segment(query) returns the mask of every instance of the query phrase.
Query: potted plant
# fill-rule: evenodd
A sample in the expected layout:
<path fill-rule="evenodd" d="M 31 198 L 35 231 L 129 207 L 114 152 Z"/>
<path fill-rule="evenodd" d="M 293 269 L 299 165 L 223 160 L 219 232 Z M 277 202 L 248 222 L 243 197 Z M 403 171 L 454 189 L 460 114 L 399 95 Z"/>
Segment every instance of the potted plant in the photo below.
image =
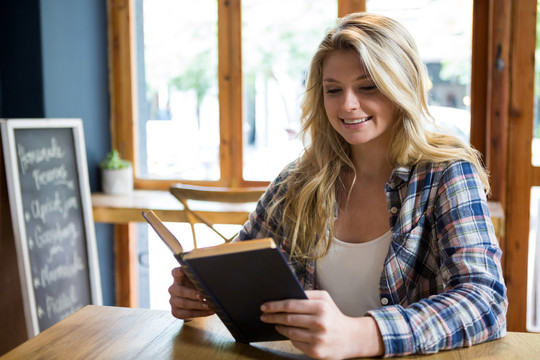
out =
<path fill-rule="evenodd" d="M 104 193 L 116 195 L 132 193 L 133 188 L 133 175 L 132 166 L 130 162 L 121 158 L 117 150 L 113 149 L 100 164 L 102 180 L 102 189 Z"/>

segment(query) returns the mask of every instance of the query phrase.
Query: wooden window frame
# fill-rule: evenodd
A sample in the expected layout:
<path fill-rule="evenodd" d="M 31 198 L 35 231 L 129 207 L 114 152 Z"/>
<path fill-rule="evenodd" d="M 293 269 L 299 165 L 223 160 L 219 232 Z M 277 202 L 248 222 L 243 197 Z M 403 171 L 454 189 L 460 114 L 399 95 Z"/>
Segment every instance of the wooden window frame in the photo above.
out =
<path fill-rule="evenodd" d="M 247 181 L 243 179 L 242 156 L 242 137 L 243 107 L 241 33 L 241 0 L 218 0 L 218 73 L 220 120 L 220 162 L 221 178 L 216 181 L 199 181 L 181 180 L 186 183 L 238 187 L 267 185 L 268 181 Z M 137 112 L 136 93 L 136 55 L 134 29 L 135 16 L 133 0 L 108 0 L 111 107 L 111 146 L 120 150 L 122 156 L 134 163 L 134 184 L 136 189 L 167 189 L 180 180 L 157 180 L 141 179 L 136 176 L 138 160 L 136 137 Z M 474 0 L 473 19 L 473 41 L 471 95 L 471 143 L 484 154 L 488 153 L 486 130 L 490 125 L 488 118 L 488 87 L 491 83 L 488 53 L 493 47 L 489 45 L 491 20 L 483 15 L 490 12 L 492 0 Z M 366 11 L 366 0 L 338 0 L 338 17 L 354 11 Z M 499 198 L 500 189 L 505 187 L 497 184 L 493 186 Z M 500 98 L 492 102 L 500 106 L 503 102 Z M 493 113 L 501 114 L 500 109 L 491 109 Z M 491 96 L 497 97 L 499 91 Z M 502 157 L 490 156 L 494 159 Z"/>
<path fill-rule="evenodd" d="M 218 0 L 218 71 L 220 130 L 220 179 L 216 181 L 198 181 L 182 180 L 183 183 L 234 187 L 257 186 L 267 185 L 269 181 L 248 181 L 243 179 L 242 146 L 243 105 L 241 34 L 241 0 Z M 143 179 L 136 176 L 138 163 L 136 127 L 137 119 L 135 58 L 134 26 L 135 18 L 133 0 L 108 0 L 111 104 L 111 137 L 112 147 L 118 149 L 125 158 L 134 163 L 134 186 L 138 189 L 166 189 L 181 180 L 165 180 Z M 338 0 L 338 16 L 355 11 L 363 11 L 365 7 L 365 0 Z"/>

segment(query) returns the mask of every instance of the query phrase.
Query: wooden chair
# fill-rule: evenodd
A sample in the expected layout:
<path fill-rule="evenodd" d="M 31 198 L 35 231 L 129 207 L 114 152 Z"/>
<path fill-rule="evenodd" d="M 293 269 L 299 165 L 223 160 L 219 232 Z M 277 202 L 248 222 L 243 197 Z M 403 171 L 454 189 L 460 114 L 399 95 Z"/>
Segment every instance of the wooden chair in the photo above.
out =
<path fill-rule="evenodd" d="M 202 223 L 206 225 L 218 235 L 226 242 L 230 242 L 237 234 L 230 237 L 225 236 L 215 228 L 214 224 L 198 211 L 193 210 L 189 205 L 187 201 L 192 200 L 208 202 L 231 204 L 246 203 L 250 203 L 258 201 L 266 189 L 266 187 L 255 187 L 239 188 L 219 187 L 203 186 L 183 184 L 178 183 L 170 187 L 170 191 L 183 205 L 185 209 L 187 218 L 191 228 L 194 244 L 194 248 L 197 248 L 197 242 L 195 228 L 195 223 Z"/>

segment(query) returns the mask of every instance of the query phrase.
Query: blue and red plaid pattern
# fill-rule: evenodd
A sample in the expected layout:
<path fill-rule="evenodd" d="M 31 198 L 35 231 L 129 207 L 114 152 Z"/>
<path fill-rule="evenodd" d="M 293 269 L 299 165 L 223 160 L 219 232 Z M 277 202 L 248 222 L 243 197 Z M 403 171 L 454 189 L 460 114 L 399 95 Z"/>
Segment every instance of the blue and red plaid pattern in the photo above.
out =
<path fill-rule="evenodd" d="M 375 319 L 381 332 L 385 346 L 385 357 L 436 352 L 440 350 L 458 348 L 503 337 L 506 333 L 506 311 L 508 305 L 500 261 L 501 253 L 489 214 L 486 197 L 478 173 L 473 165 L 463 160 L 440 164 L 424 163 L 414 166 L 397 166 L 385 188 L 390 225 L 393 235 L 380 280 L 381 308 L 366 313 Z M 287 239 L 276 227 L 280 214 L 278 210 L 273 219 L 267 219 L 265 210 L 270 202 L 277 197 L 278 184 L 288 177 L 292 170 L 288 166 L 269 187 L 239 235 L 240 240 L 272 236 L 287 254 L 289 247 Z M 317 288 L 314 261 L 304 263 L 291 263 L 302 285 L 307 289 Z"/>

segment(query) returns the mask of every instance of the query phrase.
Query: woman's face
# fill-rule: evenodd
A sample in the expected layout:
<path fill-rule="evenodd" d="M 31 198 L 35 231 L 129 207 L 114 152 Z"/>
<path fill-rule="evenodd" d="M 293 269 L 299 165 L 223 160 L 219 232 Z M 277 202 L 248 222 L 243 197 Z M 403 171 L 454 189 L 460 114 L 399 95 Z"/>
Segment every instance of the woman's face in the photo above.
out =
<path fill-rule="evenodd" d="M 325 110 L 332 126 L 351 146 L 367 144 L 378 144 L 387 147 L 390 141 L 392 127 L 398 115 L 397 107 L 379 91 L 365 69 L 358 55 L 353 52 L 338 51 L 328 56 L 323 65 L 323 86 Z"/>

